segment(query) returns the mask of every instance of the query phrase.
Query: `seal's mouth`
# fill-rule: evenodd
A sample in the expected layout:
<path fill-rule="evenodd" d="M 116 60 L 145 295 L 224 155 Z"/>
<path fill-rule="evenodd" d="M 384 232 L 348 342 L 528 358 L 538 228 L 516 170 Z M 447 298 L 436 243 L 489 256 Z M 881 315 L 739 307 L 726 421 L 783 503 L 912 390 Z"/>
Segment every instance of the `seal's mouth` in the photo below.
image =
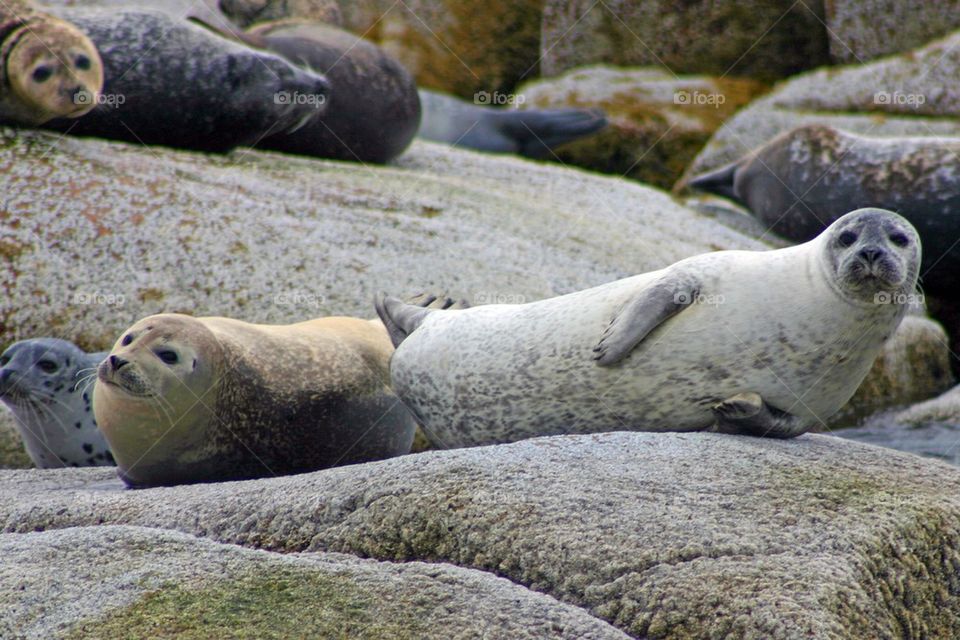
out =
<path fill-rule="evenodd" d="M 98 380 L 105 385 L 137 398 L 148 398 L 155 395 L 144 382 L 140 376 L 129 370 L 125 370 L 121 367 L 116 367 L 108 357 L 98 366 L 97 373 Z"/>

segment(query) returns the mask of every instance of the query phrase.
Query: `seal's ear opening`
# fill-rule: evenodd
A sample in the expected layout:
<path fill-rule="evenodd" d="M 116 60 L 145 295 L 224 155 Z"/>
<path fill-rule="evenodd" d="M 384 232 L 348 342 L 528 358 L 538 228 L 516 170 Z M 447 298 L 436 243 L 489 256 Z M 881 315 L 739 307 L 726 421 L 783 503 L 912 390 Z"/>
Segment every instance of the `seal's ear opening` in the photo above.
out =
<path fill-rule="evenodd" d="M 699 175 L 691 179 L 686 186 L 694 189 L 722 196 L 741 204 L 744 204 L 735 192 L 734 183 L 737 170 L 739 167 L 739 162 L 735 162 L 714 171 Z"/>

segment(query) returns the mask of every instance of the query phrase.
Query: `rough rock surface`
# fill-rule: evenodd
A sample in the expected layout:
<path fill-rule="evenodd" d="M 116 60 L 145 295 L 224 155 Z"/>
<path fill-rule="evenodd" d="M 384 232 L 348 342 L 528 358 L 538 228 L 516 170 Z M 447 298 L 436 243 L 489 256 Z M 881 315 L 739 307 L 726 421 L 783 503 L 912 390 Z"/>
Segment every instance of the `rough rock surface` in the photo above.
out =
<path fill-rule="evenodd" d="M 665 193 L 628 182 L 507 157 L 495 157 L 418 141 L 396 166 L 375 167 L 240 150 L 226 157 L 0 128 L 0 289 L 0 344 L 41 335 L 70 339 L 88 350 L 107 348 L 134 320 L 161 311 L 234 317 L 254 322 L 280 323 L 333 314 L 373 317 L 373 294 L 382 290 L 404 296 L 431 289 L 478 303 L 523 301 L 565 293 L 667 265 L 684 257 L 721 248 L 764 249 L 762 244 L 679 205 Z"/>
<path fill-rule="evenodd" d="M 445 562 L 492 572 L 586 610 L 638 638 L 741 638 L 956 637 L 960 624 L 960 471 L 941 463 L 826 436 L 808 435 L 785 441 L 704 433 L 670 434 L 615 433 L 580 437 L 561 436 L 493 447 L 434 452 L 298 476 L 246 482 L 125 491 L 108 470 L 0 471 L 0 526 L 9 533 L 103 524 L 128 524 L 180 530 L 219 541 L 276 550 L 344 552 L 383 560 Z"/>
<path fill-rule="evenodd" d="M 563 146 L 555 154 L 564 163 L 631 178 L 669 190 L 717 128 L 734 113 L 766 88 L 752 80 L 698 76 L 678 77 L 659 68 L 621 68 L 599 65 L 572 70 L 558 77 L 532 81 L 517 89 L 524 98 L 521 109 L 565 108 L 600 108 L 607 114 L 609 125 L 598 134 Z"/>
<path fill-rule="evenodd" d="M 960 74 L 960 31 L 912 52 L 862 65 L 816 70 L 786 81 L 769 94 L 757 100 L 737 113 L 720 128 L 689 168 L 685 179 L 738 159 L 782 132 L 807 124 L 822 124 L 864 135 L 883 136 L 960 136 L 960 91 L 955 80 Z"/>
<path fill-rule="evenodd" d="M 0 469 L 26 469 L 35 467 L 26 452 L 21 438 L 17 430 L 14 414 L 4 406 L 0 406 Z"/>
<path fill-rule="evenodd" d="M 7 638 L 81 637 L 90 639 L 137 638 L 369 638 L 428 639 L 503 637 L 522 639 L 627 639 L 626 635 L 583 611 L 486 573 L 440 564 L 409 563 L 392 564 L 327 553 L 282 555 L 225 545 L 179 533 L 134 527 L 98 527 L 0 536 L 0 636 Z"/>
<path fill-rule="evenodd" d="M 664 0 L 547 0 L 544 8 L 541 46 L 543 75 L 551 76 L 580 65 L 602 63 L 624 66 L 658 65 L 675 74 L 699 73 L 772 79 L 786 76 L 827 63 L 829 45 L 823 18 L 823 1 L 763 0 L 747 3 L 730 0 L 690 0 L 683 2 Z"/>
<path fill-rule="evenodd" d="M 830 38 L 830 57 L 836 63 L 852 63 L 861 62 L 917 48 L 960 27 L 960 2 L 952 0 L 825 0 L 826 21 Z"/>
<path fill-rule="evenodd" d="M 342 14 L 338 0 L 220 0 L 219 5 L 222 11 L 231 19 L 239 25 L 243 27 L 260 22 L 290 18 L 311 20 L 339 26 L 342 22 Z"/>
<path fill-rule="evenodd" d="M 509 93 L 522 79 L 537 77 L 539 67 L 540 28 L 543 0 L 486 0 L 482 2 L 464 2 L 460 0 L 353 0 L 340 2 L 344 28 L 375 42 L 409 69 L 421 87 L 441 91 L 472 100 L 477 91 Z"/>
<path fill-rule="evenodd" d="M 954 382 L 950 362 L 950 352 L 947 334 L 939 323 L 922 316 L 907 315 L 894 334 L 887 342 L 864 381 L 846 406 L 828 420 L 832 427 L 849 426 L 870 415 L 894 407 L 901 407 L 929 399 L 950 388 Z"/>

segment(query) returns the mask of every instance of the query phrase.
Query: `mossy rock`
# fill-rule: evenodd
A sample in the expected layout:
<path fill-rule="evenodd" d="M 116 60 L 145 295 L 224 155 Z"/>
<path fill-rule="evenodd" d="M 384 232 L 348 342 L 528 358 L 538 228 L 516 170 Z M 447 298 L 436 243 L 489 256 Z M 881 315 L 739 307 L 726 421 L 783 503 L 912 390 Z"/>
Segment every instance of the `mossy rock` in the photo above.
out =
<path fill-rule="evenodd" d="M 5 407 L 0 407 L 0 469 L 28 469 L 34 466 L 25 449 L 16 427 L 14 415 Z"/>

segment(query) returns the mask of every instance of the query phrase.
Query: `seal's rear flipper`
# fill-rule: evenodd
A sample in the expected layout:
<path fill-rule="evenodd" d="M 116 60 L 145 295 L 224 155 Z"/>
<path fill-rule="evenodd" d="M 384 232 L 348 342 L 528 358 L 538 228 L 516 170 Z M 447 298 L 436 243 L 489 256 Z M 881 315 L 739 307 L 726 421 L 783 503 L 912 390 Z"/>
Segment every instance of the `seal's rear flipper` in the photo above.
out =
<path fill-rule="evenodd" d="M 610 366 L 621 361 L 652 331 L 671 317 L 694 303 L 699 295 L 699 283 L 695 278 L 674 272 L 668 273 L 645 288 L 625 303 L 614 316 L 594 349 L 594 358 L 599 366 Z"/>
<path fill-rule="evenodd" d="M 465 309 L 470 307 L 469 303 L 464 299 L 457 300 L 444 296 L 438 297 L 428 293 L 421 293 L 406 299 L 407 304 L 426 308 L 444 310 L 450 310 Z"/>
<path fill-rule="evenodd" d="M 434 309 L 412 304 L 408 304 L 394 297 L 382 293 L 377 295 L 374 302 L 377 313 L 385 326 L 392 342 L 396 348 L 413 332 Z M 429 304 L 437 300 L 432 296 L 427 296 L 433 299 Z"/>
<path fill-rule="evenodd" d="M 701 191 L 719 195 L 730 199 L 741 204 L 745 204 L 736 194 L 734 186 L 734 182 L 737 170 L 740 164 L 739 162 L 735 162 L 713 171 L 692 178 L 685 186 Z"/>
<path fill-rule="evenodd" d="M 552 148 L 581 137 L 595 133 L 607 125 L 607 119 L 602 110 L 567 109 L 552 110 L 502 111 L 498 114 L 498 126 L 504 135 L 515 140 L 519 153 L 527 157 L 534 158 L 548 157 Z"/>

